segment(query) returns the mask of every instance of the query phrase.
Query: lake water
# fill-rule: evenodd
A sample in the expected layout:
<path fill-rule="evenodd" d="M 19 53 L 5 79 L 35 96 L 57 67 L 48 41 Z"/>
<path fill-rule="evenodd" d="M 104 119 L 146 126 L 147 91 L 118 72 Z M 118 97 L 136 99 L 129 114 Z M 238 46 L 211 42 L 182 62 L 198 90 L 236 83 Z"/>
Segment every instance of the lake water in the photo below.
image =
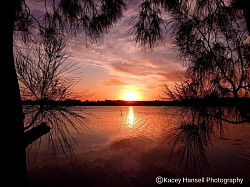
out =
<path fill-rule="evenodd" d="M 41 140 L 30 146 L 27 152 L 29 173 L 30 186 L 35 187 L 83 187 L 87 186 L 94 187 L 113 187 L 160 186 L 156 182 L 156 176 L 165 177 L 162 185 L 195 186 L 199 183 L 199 186 L 213 186 L 226 183 L 230 186 L 235 181 L 234 187 L 240 184 L 240 179 L 243 179 L 244 185 L 250 181 L 250 127 L 248 123 L 244 123 L 234 124 L 217 120 L 213 121 L 209 118 L 203 119 L 199 114 L 184 110 L 180 107 L 136 106 L 131 107 L 127 106 L 90 106 L 80 107 L 87 119 L 80 125 L 79 133 L 72 128 L 67 132 L 72 135 L 75 141 L 68 145 L 62 144 L 67 153 L 72 152 L 66 156 L 61 150 L 56 138 L 56 133 L 51 137 L 58 149 L 56 156 L 48 147 L 48 136 L 44 136 Z M 196 126 L 191 122 L 198 122 L 201 126 Z M 177 185 L 178 180 L 181 184 Z"/>

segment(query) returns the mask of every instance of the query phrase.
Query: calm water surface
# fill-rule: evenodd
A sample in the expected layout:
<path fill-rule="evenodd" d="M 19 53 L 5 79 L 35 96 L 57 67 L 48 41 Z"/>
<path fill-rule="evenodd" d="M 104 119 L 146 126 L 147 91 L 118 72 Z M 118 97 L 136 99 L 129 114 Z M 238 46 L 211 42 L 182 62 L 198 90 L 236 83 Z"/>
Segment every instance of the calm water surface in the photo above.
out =
<path fill-rule="evenodd" d="M 192 116 L 188 113 L 182 112 L 182 108 L 174 107 L 135 106 L 131 107 L 119 106 L 114 107 L 108 106 L 94 107 L 82 107 L 81 109 L 86 115 L 86 120 L 77 133 L 73 128 L 70 132 L 76 142 L 70 145 L 73 151 L 71 155 L 65 156 L 64 152 L 59 152 L 55 159 L 47 145 L 46 136 L 41 139 L 39 151 L 34 145 L 28 154 L 29 156 L 28 162 L 30 181 L 30 186 L 78 187 L 91 186 L 95 187 L 138 186 L 160 186 L 155 182 L 157 176 L 173 178 L 188 177 L 193 178 L 206 177 L 237 178 L 235 177 L 243 178 L 245 182 L 250 180 L 250 126 L 246 123 L 238 124 L 211 122 L 212 125 L 204 127 L 185 126 Z M 203 183 L 198 186 L 215 186 L 207 183 Z M 180 186 L 187 186 L 183 182 Z M 193 183 L 188 185 L 193 187 Z"/>

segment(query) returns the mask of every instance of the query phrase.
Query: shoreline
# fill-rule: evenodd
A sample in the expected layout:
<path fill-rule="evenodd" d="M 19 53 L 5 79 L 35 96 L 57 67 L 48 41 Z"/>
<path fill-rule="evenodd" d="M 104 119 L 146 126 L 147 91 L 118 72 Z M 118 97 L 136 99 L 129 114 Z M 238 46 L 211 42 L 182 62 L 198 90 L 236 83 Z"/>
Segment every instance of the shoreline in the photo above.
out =
<path fill-rule="evenodd" d="M 250 98 L 240 98 L 236 99 L 232 98 L 192 98 L 194 99 L 189 99 L 181 101 L 164 101 L 160 100 L 148 101 L 135 101 L 115 100 L 93 101 L 87 101 L 89 100 L 84 101 L 76 100 L 53 101 L 34 101 L 30 100 L 22 101 L 23 105 L 50 105 L 71 106 L 192 106 L 198 107 L 215 106 L 230 106 L 234 107 L 236 106 L 245 107 L 250 106 Z"/>

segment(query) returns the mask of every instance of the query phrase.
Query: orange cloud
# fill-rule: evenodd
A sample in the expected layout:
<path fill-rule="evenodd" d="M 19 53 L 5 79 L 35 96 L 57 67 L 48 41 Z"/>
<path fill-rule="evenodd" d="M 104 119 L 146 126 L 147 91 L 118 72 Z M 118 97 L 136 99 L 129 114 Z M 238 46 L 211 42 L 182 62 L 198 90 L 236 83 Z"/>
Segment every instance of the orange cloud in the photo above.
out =
<path fill-rule="evenodd" d="M 164 77 L 166 81 L 171 81 L 176 82 L 174 81 L 179 81 L 179 78 L 184 76 L 185 74 L 185 70 L 172 70 L 174 71 L 166 72 L 162 72 L 156 73 L 159 75 Z"/>
<path fill-rule="evenodd" d="M 111 79 L 103 81 L 103 85 L 106 86 L 123 86 L 129 84 L 127 82 L 117 79 Z"/>

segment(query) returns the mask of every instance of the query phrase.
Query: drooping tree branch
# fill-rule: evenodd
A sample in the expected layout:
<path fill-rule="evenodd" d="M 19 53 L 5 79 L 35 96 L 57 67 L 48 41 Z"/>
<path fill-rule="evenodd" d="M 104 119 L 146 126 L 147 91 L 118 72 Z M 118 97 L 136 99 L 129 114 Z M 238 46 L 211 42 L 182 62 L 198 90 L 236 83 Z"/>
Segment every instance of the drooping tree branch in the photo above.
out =
<path fill-rule="evenodd" d="M 25 147 L 29 146 L 32 143 L 43 136 L 44 135 L 48 133 L 49 133 L 51 128 L 44 122 L 40 124 L 25 132 L 24 135 L 24 141 Z"/>

